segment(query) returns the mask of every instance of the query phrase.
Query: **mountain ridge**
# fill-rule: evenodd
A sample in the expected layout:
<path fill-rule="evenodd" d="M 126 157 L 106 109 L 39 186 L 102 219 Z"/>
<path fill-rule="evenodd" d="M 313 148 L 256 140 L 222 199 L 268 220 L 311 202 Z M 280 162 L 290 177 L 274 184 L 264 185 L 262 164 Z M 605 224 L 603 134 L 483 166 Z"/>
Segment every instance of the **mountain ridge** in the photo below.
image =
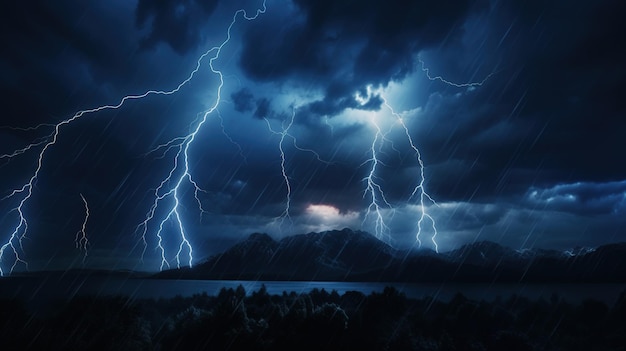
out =
<path fill-rule="evenodd" d="M 483 241 L 467 244 L 457 249 L 442 253 L 395 249 L 367 232 L 345 229 L 295 235 L 276 240 L 264 233 L 254 233 L 225 251 L 211 257 L 194 267 L 169 270 L 155 274 L 155 278 L 245 280 L 330 281 L 443 282 L 626 282 L 626 243 L 609 244 L 593 249 L 585 248 L 563 252 L 541 249 L 515 250 L 490 241 Z"/>

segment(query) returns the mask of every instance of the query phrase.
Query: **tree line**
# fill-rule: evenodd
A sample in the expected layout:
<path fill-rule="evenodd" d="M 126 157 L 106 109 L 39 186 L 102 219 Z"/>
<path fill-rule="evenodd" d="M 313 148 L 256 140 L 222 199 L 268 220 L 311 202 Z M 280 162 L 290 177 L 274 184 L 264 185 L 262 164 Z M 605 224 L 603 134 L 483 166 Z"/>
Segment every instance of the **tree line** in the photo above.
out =
<path fill-rule="evenodd" d="M 80 297 L 61 302 L 53 312 L 42 314 L 27 309 L 20 301 L 0 299 L 0 336 L 4 345 L 15 345 L 22 349 L 98 350 L 385 350 L 624 350 L 626 345 L 626 291 L 622 293 L 614 305 L 590 299 L 577 303 L 568 302 L 557 295 L 534 300 L 515 295 L 490 301 L 471 300 L 459 293 L 448 302 L 433 298 L 411 299 L 392 287 L 368 295 L 353 291 L 342 294 L 315 289 L 308 293 L 286 293 L 271 296 L 264 287 L 248 294 L 240 285 L 237 289 L 223 289 L 215 296 L 204 294 L 166 299 L 136 299 L 126 296 L 96 297 Z"/>

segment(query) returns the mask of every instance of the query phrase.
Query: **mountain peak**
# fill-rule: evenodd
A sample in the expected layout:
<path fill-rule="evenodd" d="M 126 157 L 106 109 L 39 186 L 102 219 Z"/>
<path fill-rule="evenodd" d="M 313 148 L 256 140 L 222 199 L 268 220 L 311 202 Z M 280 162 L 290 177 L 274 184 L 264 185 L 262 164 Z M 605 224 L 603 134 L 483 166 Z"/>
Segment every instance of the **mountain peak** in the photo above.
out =
<path fill-rule="evenodd" d="M 250 234 L 248 238 L 244 241 L 264 242 L 275 242 L 275 241 L 272 237 L 265 233 L 260 233 L 257 232 Z"/>

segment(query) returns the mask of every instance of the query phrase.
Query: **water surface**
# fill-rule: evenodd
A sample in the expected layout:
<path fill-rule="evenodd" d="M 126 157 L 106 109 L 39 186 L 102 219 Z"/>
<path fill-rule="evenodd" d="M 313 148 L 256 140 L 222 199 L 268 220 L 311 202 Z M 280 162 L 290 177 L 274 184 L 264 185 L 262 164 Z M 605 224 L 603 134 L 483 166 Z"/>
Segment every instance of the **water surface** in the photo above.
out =
<path fill-rule="evenodd" d="M 47 276 L 0 279 L 0 298 L 16 298 L 32 304 L 41 305 L 78 296 L 106 296 L 121 295 L 132 299 L 153 298 L 171 298 L 178 295 L 183 297 L 204 293 L 215 295 L 223 288 L 236 288 L 241 284 L 248 294 L 264 285 L 270 294 L 281 294 L 285 292 L 307 293 L 314 289 L 323 289 L 329 292 L 334 290 L 341 294 L 350 291 L 357 291 L 366 294 L 383 291 L 386 286 L 393 286 L 410 298 L 419 298 L 432 297 L 448 302 L 456 293 L 461 293 L 470 299 L 491 301 L 499 297 L 508 298 L 514 294 L 532 299 L 544 298 L 549 299 L 554 293 L 570 302 L 576 303 L 589 298 L 599 300 L 611 305 L 616 301 L 622 291 L 626 291 L 626 284 L 488 284 L 430 283 L 356 282 L 264 281 L 200 280 L 172 280 L 137 278 L 101 277 Z"/>

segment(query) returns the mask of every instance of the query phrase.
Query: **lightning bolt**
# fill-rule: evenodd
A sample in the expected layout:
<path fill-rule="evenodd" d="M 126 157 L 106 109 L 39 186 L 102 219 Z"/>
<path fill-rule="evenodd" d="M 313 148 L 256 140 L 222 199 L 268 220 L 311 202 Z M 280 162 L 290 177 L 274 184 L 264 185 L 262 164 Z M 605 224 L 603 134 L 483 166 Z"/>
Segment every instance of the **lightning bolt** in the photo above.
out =
<path fill-rule="evenodd" d="M 188 238 L 180 211 L 181 204 L 180 192 L 184 184 L 190 185 L 194 191 L 194 196 L 201 212 L 205 214 L 199 194 L 207 192 L 200 187 L 193 177 L 189 163 L 189 151 L 199 133 L 211 114 L 216 112 L 221 122 L 222 120 L 218 110 L 221 102 L 221 94 L 224 83 L 224 76 L 222 72 L 214 67 L 214 63 L 220 56 L 222 49 L 230 42 L 232 29 L 236 22 L 239 15 L 249 21 L 254 20 L 266 11 L 266 2 L 264 1 L 262 7 L 256 11 L 255 15 L 249 16 L 244 9 L 236 11 L 226 32 L 226 38 L 221 44 L 210 49 L 203 54 L 199 61 L 210 55 L 209 60 L 209 68 L 213 74 L 218 75 L 219 83 L 216 89 L 216 99 L 212 106 L 205 112 L 191 132 L 185 136 L 173 139 L 165 144 L 159 145 L 156 149 L 165 148 L 167 152 L 172 149 L 177 150 L 173 165 L 168 174 L 154 191 L 154 200 L 143 222 L 137 226 L 141 233 L 141 241 L 144 246 L 141 257 L 143 261 L 148 245 L 146 237 L 149 225 L 154 219 L 158 208 L 166 199 L 173 200 L 164 217 L 159 221 L 157 230 L 155 235 L 157 239 L 157 249 L 161 256 L 160 271 L 166 267 L 171 268 L 163 242 L 165 226 L 168 222 L 172 221 L 176 227 L 179 243 L 178 248 L 174 257 L 177 269 L 181 267 L 181 256 L 186 253 L 186 263 L 191 268 L 193 264 L 193 248 Z M 177 171 L 181 174 L 176 175 Z"/>
<path fill-rule="evenodd" d="M 367 86 L 367 96 L 361 96 L 358 92 L 355 98 L 359 103 L 364 104 L 375 94 L 383 100 L 383 104 L 396 119 L 396 123 L 400 125 L 415 156 L 419 169 L 419 174 L 417 183 L 409 197 L 409 201 L 417 197 L 420 215 L 417 223 L 416 240 L 421 248 L 422 242 L 421 238 L 426 221 L 430 223 L 432 233 L 430 240 L 434 246 L 436 252 L 439 252 L 439 246 L 436 240 L 438 233 L 435 219 L 427 211 L 428 203 L 438 206 L 436 202 L 428 193 L 425 188 L 425 179 L 424 164 L 421 153 L 412 138 L 410 132 L 401 115 L 395 111 L 383 94 L 383 88 L 372 91 L 371 86 Z M 371 163 L 370 171 L 364 179 L 366 186 L 363 196 L 369 195 L 371 200 L 366 212 L 363 223 L 373 214 L 375 218 L 375 233 L 378 238 L 382 238 L 384 234 L 388 234 L 390 229 L 385 220 L 382 209 L 389 208 L 393 211 L 393 207 L 387 199 L 377 176 L 377 169 L 379 165 L 384 165 L 379 158 L 378 154 L 384 142 L 389 141 L 393 150 L 399 153 L 393 142 L 387 139 L 388 132 L 383 132 L 374 117 L 372 121 L 376 131 L 370 150 L 371 157 L 362 164 Z M 424 61 L 418 57 L 421 68 L 428 79 L 432 81 L 438 81 L 457 88 L 473 88 L 481 86 L 493 75 L 498 72 L 494 71 L 478 82 L 456 83 L 439 76 L 431 76 L 430 71 L 425 65 Z"/>
<path fill-rule="evenodd" d="M 85 262 L 88 255 L 88 251 L 89 241 L 86 232 L 86 228 L 90 215 L 89 204 L 81 192 L 80 196 L 83 202 L 85 210 L 85 215 L 83 223 L 81 229 L 77 232 L 75 241 L 77 249 L 84 251 L 83 262 L 83 266 Z"/>
<path fill-rule="evenodd" d="M 366 209 L 362 224 L 364 226 L 370 217 L 374 217 L 374 233 L 377 238 L 390 241 L 391 237 L 390 233 L 391 231 L 384 214 L 386 209 L 392 211 L 390 221 L 395 213 L 395 208 L 388 200 L 381 184 L 382 179 L 378 175 L 379 166 L 386 166 L 379 156 L 385 144 L 391 145 L 392 150 L 400 154 L 393 141 L 388 138 L 391 128 L 387 131 L 383 131 L 379 124 L 376 115 L 371 118 L 371 123 L 374 127 L 375 131 L 374 137 L 368 151 L 370 157 L 359 166 L 362 167 L 369 164 L 370 168 L 367 174 L 362 180 L 365 184 L 365 188 L 363 192 L 363 198 L 369 197 L 369 204 Z M 364 106 L 375 94 L 380 94 L 380 91 L 373 91 L 372 86 L 368 85 L 366 88 L 366 95 L 364 96 L 358 91 L 354 97 L 357 102 Z"/>
<path fill-rule="evenodd" d="M 419 166 L 419 175 L 418 182 L 410 196 L 409 200 L 413 199 L 419 193 L 419 202 L 420 215 L 417 226 L 416 240 L 421 248 L 422 242 L 420 237 L 422 233 L 423 225 L 424 221 L 427 220 L 431 223 L 433 234 L 430 239 L 434 246 L 437 253 L 439 252 L 438 245 L 436 239 L 437 233 L 436 223 L 434 219 L 427 211 L 425 201 L 428 200 L 433 204 L 437 205 L 434 199 L 426 192 L 424 184 L 425 182 L 424 163 L 421 156 L 421 153 L 415 144 L 405 123 L 401 115 L 395 111 L 381 92 L 379 95 L 382 99 L 384 104 L 389 110 L 394 117 L 396 117 L 397 122 L 403 129 L 410 146 L 414 153 Z"/>
<path fill-rule="evenodd" d="M 291 220 L 290 213 L 292 188 L 289 177 L 286 171 L 286 158 L 284 148 L 285 137 L 290 136 L 289 131 L 293 124 L 295 119 L 296 109 L 297 108 L 293 107 L 291 117 L 288 121 L 286 126 L 284 126 L 284 120 L 281 126 L 282 130 L 278 131 L 273 129 L 271 124 L 268 118 L 264 118 L 265 121 L 270 132 L 280 137 L 278 146 L 281 162 L 280 164 L 281 168 L 281 174 L 284 180 L 286 190 L 285 201 L 285 208 L 281 214 L 275 219 L 279 224 L 279 228 L 281 228 L 285 220 Z M 295 144 L 295 137 L 294 139 L 294 146 Z"/>
<path fill-rule="evenodd" d="M 230 42 L 232 29 L 240 17 L 248 21 L 254 20 L 266 12 L 266 0 L 251 17 L 244 8 L 236 11 L 226 31 L 226 37 L 220 44 L 209 49 L 199 57 L 194 68 L 186 78 L 172 90 L 150 90 L 138 95 L 129 95 L 122 98 L 117 103 L 79 111 L 70 117 L 55 124 L 43 124 L 33 127 L 12 129 L 26 131 L 50 128 L 51 132 L 26 146 L 0 156 L 0 160 L 11 160 L 34 150 L 39 150 L 35 169 L 25 184 L 13 190 L 0 201 L 16 199 L 17 206 L 11 210 L 17 213 L 17 223 L 10 231 L 9 237 L 0 248 L 0 275 L 5 275 L 1 263 L 11 254 L 14 259 L 8 272 L 12 273 L 19 263 L 29 268 L 24 256 L 23 240 L 27 238 L 29 226 L 25 210 L 34 190 L 49 150 L 54 147 L 63 129 L 78 120 L 102 111 L 119 109 L 131 100 L 139 100 L 151 95 L 173 95 L 194 78 L 207 58 L 210 71 L 218 77 L 219 82 L 216 88 L 216 97 L 213 105 L 191 124 L 190 131 L 185 135 L 177 137 L 152 149 L 148 154 L 161 152 L 161 158 L 174 151 L 173 163 L 166 176 L 154 190 L 152 203 L 144 219 L 135 230 L 140 234 L 143 250 L 141 256 L 142 262 L 148 247 L 148 229 L 156 221 L 156 249 L 160 254 L 160 270 L 171 267 L 170 261 L 175 261 L 178 268 L 184 263 L 191 267 L 193 263 L 193 248 L 186 231 L 181 213 L 181 196 L 185 187 L 193 188 L 194 196 L 201 214 L 205 213 L 200 195 L 207 192 L 201 188 L 193 176 L 189 161 L 190 151 L 200 132 L 210 116 L 217 115 L 223 132 L 231 142 L 239 148 L 240 155 L 245 159 L 241 146 L 226 134 L 222 118 L 218 109 L 221 103 L 221 95 L 224 84 L 224 74 L 213 65 L 220 57 L 223 48 Z M 384 144 L 390 142 L 393 149 L 399 152 L 387 137 L 390 131 L 383 131 L 375 117 L 372 122 L 376 130 L 369 150 L 370 158 L 361 164 L 369 166 L 369 171 L 364 179 L 365 185 L 363 196 L 371 198 L 363 222 L 373 215 L 376 236 L 382 238 L 389 235 L 390 229 L 386 222 L 384 211 L 388 209 L 395 210 L 387 199 L 379 175 L 379 167 L 384 165 L 379 156 Z M 408 200 L 417 199 L 421 212 L 417 225 L 416 239 L 421 246 L 421 234 L 426 221 L 431 224 L 433 234 L 430 239 L 438 252 L 436 223 L 434 219 L 427 211 L 427 204 L 437 204 L 425 189 L 424 165 L 420 151 L 416 146 L 403 119 L 380 93 L 385 106 L 397 120 L 398 124 L 403 128 L 420 169 L 417 183 Z M 292 138 L 294 148 L 301 151 L 313 153 L 320 162 L 328 163 L 317 152 L 299 146 L 295 137 L 289 133 L 296 117 L 296 108 L 292 107 L 291 119 L 278 130 L 273 129 L 269 120 L 265 119 L 270 132 L 280 137 L 278 145 L 282 177 L 286 188 L 285 209 L 277 219 L 281 225 L 290 218 L 292 187 L 287 171 L 287 160 L 285 152 L 285 138 Z M 432 76 L 425 63 L 418 57 L 422 71 L 429 80 L 436 81 L 458 88 L 474 88 L 483 85 L 496 71 L 492 72 L 480 82 L 456 83 L 439 76 Z M 87 200 L 80 194 L 85 206 L 85 219 L 81 229 L 76 236 L 76 246 L 85 252 L 83 263 L 86 258 L 89 243 L 86 233 L 86 227 L 90 214 Z M 166 224 L 174 224 L 178 243 L 173 259 L 164 247 Z M 164 209 L 165 214 L 158 219 L 157 213 Z M 333 133 L 332 127 L 326 118 L 326 123 Z M 368 86 L 368 100 L 372 92 Z"/>
<path fill-rule="evenodd" d="M 166 216 L 160 223 L 156 236 L 158 240 L 158 248 L 161 252 L 162 259 L 161 268 L 170 264 L 166 261 L 162 235 L 164 225 L 168 220 L 173 219 L 179 227 L 180 241 L 179 248 L 175 256 L 177 266 L 180 266 L 180 256 L 186 248 L 188 255 L 188 264 L 192 266 L 193 256 L 193 249 L 186 236 L 179 211 L 179 190 L 185 179 L 195 187 L 196 198 L 201 190 L 193 179 L 189 170 L 188 157 L 189 148 L 209 115 L 218 108 L 221 99 L 220 95 L 224 82 L 222 73 L 213 66 L 214 61 L 219 58 L 222 48 L 230 41 L 232 29 L 240 14 L 246 21 L 254 20 L 266 12 L 266 0 L 252 17 L 243 9 L 236 11 L 228 28 L 226 38 L 220 45 L 213 47 L 202 54 L 196 62 L 196 66 L 190 73 L 188 77 L 171 90 L 149 90 L 141 94 L 124 96 L 117 104 L 105 105 L 94 108 L 78 111 L 72 116 L 55 124 L 41 124 L 34 127 L 12 129 L 28 131 L 46 127 L 52 128 L 52 132 L 47 136 L 11 153 L 0 155 L 0 159 L 12 159 L 40 146 L 41 148 L 37 157 L 36 168 L 26 183 L 10 192 L 2 201 L 18 197 L 18 205 L 12 211 L 18 212 L 18 220 L 7 240 L 0 248 L 0 263 L 4 260 L 8 251 L 12 252 L 14 261 L 9 270 L 10 275 L 19 263 L 28 268 L 28 264 L 24 257 L 23 240 L 27 237 L 28 229 L 28 220 L 24 212 L 25 208 L 33 193 L 34 187 L 42 170 L 47 153 L 56 143 L 63 128 L 85 117 L 102 111 L 119 109 L 130 100 L 139 100 L 152 95 L 173 95 L 194 78 L 199 70 L 204 59 L 210 55 L 209 62 L 210 71 L 219 77 L 220 82 L 217 88 L 217 97 L 213 106 L 204 113 L 203 117 L 190 134 L 182 138 L 177 138 L 168 145 L 166 149 L 177 149 L 174 165 L 169 174 L 155 190 L 155 200 L 146 220 L 139 225 L 144 227 L 142 234 L 142 241 L 147 248 L 146 233 L 148 222 L 154 218 L 156 209 L 161 201 L 168 197 L 174 198 L 174 202 Z M 174 179 L 174 173 L 179 169 L 179 158 L 183 165 L 183 170 L 181 175 Z M 174 186 L 166 190 L 167 183 L 174 180 Z M 0 265 L 0 275 L 4 276 L 5 272 Z"/>
<path fill-rule="evenodd" d="M 0 159 L 5 159 L 10 160 L 29 151 L 47 143 L 53 136 L 53 134 L 49 134 L 49 135 L 38 139 L 34 141 L 30 144 L 21 149 L 17 149 L 10 153 L 0 155 Z"/>
<path fill-rule="evenodd" d="M 390 228 L 386 223 L 382 208 L 388 208 L 393 210 L 393 207 L 387 199 L 382 187 L 379 183 L 379 179 L 377 175 L 378 165 L 385 165 L 379 158 L 378 153 L 383 144 L 386 140 L 386 133 L 383 133 L 375 118 L 372 118 L 372 124 L 374 125 L 376 132 L 370 148 L 370 158 L 360 165 L 363 166 L 369 163 L 371 165 L 368 174 L 363 180 L 366 185 L 363 195 L 363 198 L 370 196 L 370 202 L 363 220 L 362 225 L 365 225 L 365 223 L 370 216 L 374 216 L 375 230 L 375 234 L 377 238 L 389 237 Z"/>
<path fill-rule="evenodd" d="M 292 113 L 285 127 L 284 120 L 281 125 L 281 130 L 275 130 L 272 126 L 268 118 L 263 118 L 267 126 L 270 133 L 279 136 L 278 148 L 281 161 L 281 174 L 283 178 L 286 190 L 285 201 L 285 208 L 281 214 L 273 220 L 279 224 L 279 228 L 281 228 L 285 220 L 292 222 L 290 212 L 291 208 L 292 188 L 290 180 L 286 170 L 286 165 L 287 161 L 285 151 L 285 140 L 287 137 L 291 138 L 293 147 L 298 151 L 310 153 L 321 163 L 329 165 L 335 163 L 332 161 L 326 160 L 320 156 L 320 154 L 314 150 L 302 147 L 298 145 L 297 138 L 289 132 L 295 121 L 297 107 L 292 107 Z"/>
<path fill-rule="evenodd" d="M 430 69 L 426 67 L 425 63 L 418 55 L 418 61 L 421 65 L 421 69 L 424 73 L 427 78 L 432 81 L 439 81 L 450 86 L 461 88 L 473 88 L 481 86 L 495 74 L 497 73 L 497 71 L 493 71 L 482 80 L 478 82 L 457 83 L 447 80 L 441 76 L 430 76 Z"/>
<path fill-rule="evenodd" d="M 366 184 L 363 197 L 369 196 L 370 200 L 362 224 L 363 226 L 372 215 L 374 219 L 374 227 L 375 235 L 380 239 L 385 237 L 389 238 L 390 229 L 384 215 L 384 209 L 391 209 L 393 216 L 394 210 L 392 204 L 388 201 L 377 174 L 379 166 L 384 164 L 379 157 L 379 153 L 386 142 L 390 143 L 392 149 L 400 154 L 393 141 L 386 138 L 390 131 L 383 132 L 375 117 L 371 119 L 375 132 L 369 151 L 371 157 L 360 165 L 370 164 L 369 172 L 363 180 Z M 425 178 L 424 164 L 421 153 L 412 138 L 409 130 L 400 113 L 396 112 L 385 97 L 381 87 L 373 91 L 371 86 L 367 86 L 367 96 L 362 96 L 360 92 L 355 95 L 355 100 L 364 106 L 374 94 L 382 99 L 384 105 L 396 119 L 396 123 L 401 126 L 408 142 L 415 156 L 419 169 L 419 173 L 417 183 L 409 197 L 409 202 L 416 198 L 419 209 L 419 216 L 415 238 L 421 248 L 422 242 L 421 237 L 425 229 L 426 222 L 430 223 L 432 234 L 430 238 L 436 252 L 439 252 L 439 246 L 436 239 L 438 234 L 435 218 L 428 212 L 429 203 L 438 206 L 436 202 L 428 193 L 425 188 L 426 176 Z M 440 76 L 431 76 L 429 71 L 424 62 L 418 57 L 421 68 L 428 79 L 432 81 L 440 81 L 445 84 L 458 88 L 475 88 L 483 85 L 496 71 L 491 73 L 479 82 L 457 83 L 447 80 Z"/>
<path fill-rule="evenodd" d="M 383 100 L 384 104 L 396 118 L 398 123 L 402 126 L 408 141 L 416 156 L 419 167 L 419 180 L 417 185 L 412 192 L 409 200 L 414 198 L 419 193 L 419 201 L 420 215 L 417 226 L 416 240 L 421 248 L 422 242 L 420 238 L 425 220 L 430 222 L 433 234 L 430 239 L 434 246 L 436 252 L 439 253 L 438 245 L 436 238 L 438 234 L 435 219 L 426 211 L 426 200 L 438 206 L 434 199 L 426 192 L 424 185 L 425 182 L 424 165 L 420 151 L 416 146 L 403 119 L 399 113 L 396 113 L 381 92 L 379 95 Z M 463 83 L 457 83 L 446 79 L 441 76 L 431 76 L 430 69 L 426 67 L 425 63 L 418 55 L 418 61 L 421 65 L 421 69 L 429 80 L 434 81 L 439 81 L 447 85 L 458 88 L 472 88 L 480 87 L 494 75 L 498 72 L 494 70 L 480 81 Z"/>

